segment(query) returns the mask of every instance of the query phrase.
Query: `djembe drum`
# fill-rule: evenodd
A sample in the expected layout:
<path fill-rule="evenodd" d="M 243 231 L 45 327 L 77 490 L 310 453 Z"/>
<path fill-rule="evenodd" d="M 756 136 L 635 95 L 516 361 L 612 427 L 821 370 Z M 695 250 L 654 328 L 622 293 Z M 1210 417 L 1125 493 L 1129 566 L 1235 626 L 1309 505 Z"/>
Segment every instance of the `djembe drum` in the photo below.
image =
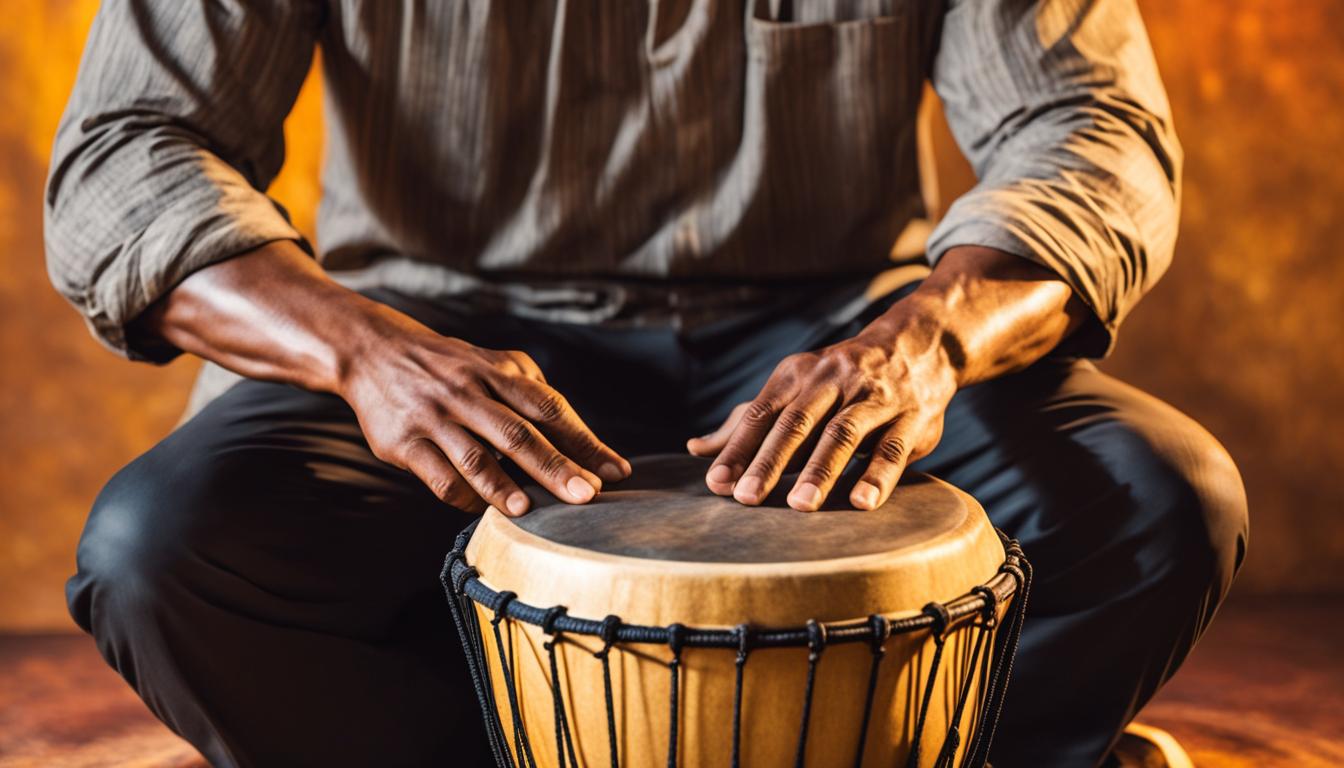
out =
<path fill-rule="evenodd" d="M 707 462 L 684 455 L 638 459 L 631 478 L 606 490 L 590 505 L 569 506 L 533 487 L 534 511 L 513 520 L 492 509 L 461 534 L 443 569 L 443 581 L 462 640 L 496 760 L 500 766 L 797 765 L 982 765 L 988 753 L 1024 612 L 1030 570 L 1016 544 L 995 531 L 974 499 L 942 482 L 910 472 L 883 508 L 871 511 L 837 509 L 799 514 L 774 497 L 755 508 L 709 494 L 703 483 Z"/>

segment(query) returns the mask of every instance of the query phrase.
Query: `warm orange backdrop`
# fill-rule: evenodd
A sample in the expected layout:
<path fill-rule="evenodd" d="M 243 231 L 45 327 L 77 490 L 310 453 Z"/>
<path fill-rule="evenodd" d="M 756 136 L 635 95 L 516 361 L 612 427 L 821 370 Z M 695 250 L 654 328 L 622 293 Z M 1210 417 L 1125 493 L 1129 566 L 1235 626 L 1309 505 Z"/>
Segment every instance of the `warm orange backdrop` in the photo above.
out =
<path fill-rule="evenodd" d="M 1300 0 L 1289 7 L 1277 0 L 1141 0 L 1187 152 L 1186 194 L 1179 254 L 1172 271 L 1130 320 L 1108 369 L 1195 415 L 1228 445 L 1245 473 L 1253 514 L 1251 559 L 1239 587 L 1249 591 L 1325 591 L 1344 581 L 1344 398 L 1339 389 L 1344 363 L 1344 218 L 1340 214 L 1344 190 L 1344 6 L 1332 0 Z M 89 501 L 110 474 L 172 427 L 196 366 L 189 360 L 158 369 L 121 362 L 100 349 L 46 282 L 41 245 L 41 188 L 50 141 L 75 72 L 84 35 L 97 4 L 92 0 L 8 0 L 0 35 L 0 628 L 67 627 L 60 590 Z M 310 80 L 291 119 L 289 160 L 273 191 L 294 214 L 301 228 L 311 233 L 320 145 L 319 88 Z M 967 182 L 966 172 L 939 133 L 942 186 L 953 191 Z"/>

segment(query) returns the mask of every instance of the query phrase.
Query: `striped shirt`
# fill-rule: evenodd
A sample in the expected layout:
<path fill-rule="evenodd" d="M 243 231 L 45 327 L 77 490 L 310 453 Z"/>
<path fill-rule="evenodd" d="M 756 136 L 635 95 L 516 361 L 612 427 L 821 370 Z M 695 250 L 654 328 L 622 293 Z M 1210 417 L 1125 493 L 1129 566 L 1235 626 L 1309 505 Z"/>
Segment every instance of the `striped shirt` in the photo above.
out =
<path fill-rule="evenodd" d="M 1104 353 L 1120 321 L 1167 267 L 1175 241 L 1181 157 L 1163 88 L 1133 0 L 329 0 L 104 0 L 92 28 L 75 86 L 56 138 L 46 198 L 47 259 L 54 285 L 83 313 L 97 338 L 131 358 L 165 360 L 175 352 L 128 342 L 125 325 L 191 272 L 274 240 L 297 240 L 350 285 L 390 287 L 420 296 L 462 296 L 494 309 L 573 323 L 692 323 L 820 282 L 867 280 L 893 267 L 893 245 L 910 222 L 923 215 L 914 121 L 924 82 L 931 81 L 980 183 L 947 210 L 918 258 L 934 262 L 953 245 L 983 245 L 1016 254 L 1057 272 L 1095 313 L 1089 353 Z M 324 78 L 326 145 L 316 247 L 307 243 L 265 191 L 284 161 L 283 123 L 319 46 Z"/>

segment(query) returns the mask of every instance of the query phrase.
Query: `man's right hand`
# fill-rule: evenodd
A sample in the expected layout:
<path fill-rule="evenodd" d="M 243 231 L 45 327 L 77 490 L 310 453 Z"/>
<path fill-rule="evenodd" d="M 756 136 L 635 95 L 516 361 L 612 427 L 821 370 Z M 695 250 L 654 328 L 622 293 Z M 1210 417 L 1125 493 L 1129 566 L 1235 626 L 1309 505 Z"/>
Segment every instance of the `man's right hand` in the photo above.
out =
<path fill-rule="evenodd" d="M 527 511 L 530 501 L 500 465 L 497 456 L 507 457 L 558 498 L 573 503 L 588 502 L 603 483 L 628 477 L 630 464 L 596 437 L 559 393 L 547 385 L 536 363 L 522 352 L 489 350 L 440 335 L 406 315 L 338 285 L 292 242 L 276 242 L 193 273 L 131 324 L 134 334 L 153 336 L 250 378 L 285 382 L 342 396 L 353 408 L 373 453 L 384 461 L 414 473 L 440 499 L 467 512 L 480 512 L 487 503 L 515 517 Z"/>
<path fill-rule="evenodd" d="M 529 500 L 496 460 L 496 452 L 507 457 L 559 499 L 573 503 L 586 503 L 600 490 L 602 481 L 617 481 L 629 475 L 629 463 L 601 442 L 587 427 L 563 396 L 548 385 L 536 363 L 523 352 L 482 349 L 455 338 L 443 337 L 411 321 L 375 335 L 378 342 L 361 350 L 351 362 L 338 390 L 356 412 L 371 449 L 380 459 L 413 472 L 443 501 L 468 511 L 478 511 L 482 501 L 515 516 L 527 512 Z"/>

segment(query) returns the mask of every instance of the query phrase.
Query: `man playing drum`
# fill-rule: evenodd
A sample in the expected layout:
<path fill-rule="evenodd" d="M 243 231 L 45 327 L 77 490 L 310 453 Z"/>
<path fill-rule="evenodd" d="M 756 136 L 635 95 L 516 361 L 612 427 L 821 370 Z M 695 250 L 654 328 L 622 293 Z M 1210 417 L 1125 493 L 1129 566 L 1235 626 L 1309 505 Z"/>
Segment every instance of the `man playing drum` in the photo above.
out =
<path fill-rule="evenodd" d="M 46 210 L 49 272 L 101 341 L 128 358 L 163 363 L 184 351 L 207 359 L 189 420 L 111 479 L 93 506 L 67 593 L 72 614 L 155 713 L 218 765 L 483 765 L 488 759 L 479 715 L 436 576 L 458 530 L 488 505 L 526 515 L 525 475 L 562 500 L 581 505 L 628 475 L 632 455 L 680 450 L 711 458 L 705 481 L 712 492 L 754 506 L 777 487 L 794 509 L 880 506 L 909 466 L 968 491 L 1031 558 L 1037 576 L 992 763 L 1081 767 L 1103 763 L 1119 732 L 1177 668 L 1212 617 L 1244 555 L 1247 521 L 1242 484 L 1227 453 L 1190 418 L 1096 370 L 1125 316 L 1168 267 L 1176 234 L 1181 153 L 1147 39 L 1133 0 L 759 0 L 674 0 L 614 2 L 106 0 L 98 14 L 53 155 Z M 283 123 L 319 45 L 327 106 L 324 184 L 316 250 L 264 192 L 283 162 Z M 914 121 L 924 81 L 931 81 L 980 183 L 948 209 L 914 259 L 894 246 L 922 213 Z M 850 460 L 864 462 L 855 483 L 835 483 Z"/>

